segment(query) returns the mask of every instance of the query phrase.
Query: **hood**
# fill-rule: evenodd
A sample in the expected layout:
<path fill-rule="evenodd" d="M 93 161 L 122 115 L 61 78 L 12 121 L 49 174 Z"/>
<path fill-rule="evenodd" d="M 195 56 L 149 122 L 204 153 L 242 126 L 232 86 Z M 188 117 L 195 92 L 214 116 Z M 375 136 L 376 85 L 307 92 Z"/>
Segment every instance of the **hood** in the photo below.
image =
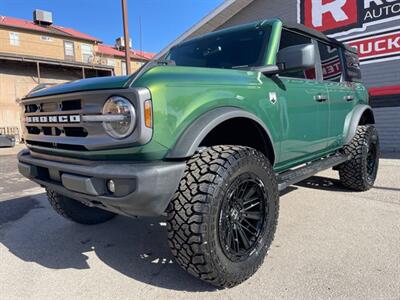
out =
<path fill-rule="evenodd" d="M 193 90 L 198 88 L 205 89 L 212 86 L 242 86 L 247 87 L 258 86 L 260 85 L 259 72 L 247 70 L 221 69 L 193 67 L 169 66 L 157 66 L 149 70 L 131 82 L 131 87 L 148 87 L 150 90 L 159 88 L 160 86 L 171 87 L 188 87 Z"/>
<path fill-rule="evenodd" d="M 153 63 L 149 63 L 133 74 L 129 76 L 98 77 L 70 82 L 46 88 L 40 88 L 40 86 L 29 93 L 25 98 L 32 98 L 62 94 L 77 92 L 96 90 L 115 89 L 120 89 L 132 87 L 151 87 L 158 84 L 168 84 L 188 86 L 209 85 L 234 85 L 255 86 L 259 85 L 259 80 L 256 75 L 259 72 L 224 69 L 216 69 L 192 67 L 184 67 L 160 65 L 157 62 Z"/>
<path fill-rule="evenodd" d="M 99 77 L 80 80 L 70 82 L 53 86 L 51 87 L 39 89 L 37 88 L 31 91 L 25 98 L 32 98 L 46 96 L 76 92 L 96 90 L 128 88 L 130 76 L 110 76 L 108 77 Z"/>

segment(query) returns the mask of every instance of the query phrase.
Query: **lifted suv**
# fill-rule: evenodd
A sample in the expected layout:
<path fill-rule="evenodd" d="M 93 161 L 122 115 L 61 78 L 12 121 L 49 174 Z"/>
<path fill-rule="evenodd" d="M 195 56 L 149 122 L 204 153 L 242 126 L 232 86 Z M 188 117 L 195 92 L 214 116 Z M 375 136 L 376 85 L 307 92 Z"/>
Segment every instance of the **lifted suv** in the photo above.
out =
<path fill-rule="evenodd" d="M 296 25 L 283 25 L 280 20 L 274 19 L 235 27 L 198 37 L 173 47 L 163 60 L 153 61 L 131 76 L 89 79 L 33 91 L 22 101 L 25 108 L 25 139 L 29 149 L 19 154 L 19 169 L 22 174 L 46 188 L 50 203 L 59 214 L 78 223 L 95 224 L 109 220 L 116 214 L 131 216 L 167 215 L 169 244 L 178 264 L 196 277 L 221 287 L 232 287 L 249 278 L 261 265 L 273 239 L 278 217 L 279 191 L 326 168 L 338 169 L 342 185 L 358 191 L 369 190 L 374 183 L 378 167 L 379 143 L 366 88 L 362 85 L 358 59 L 354 50 L 318 32 Z"/>

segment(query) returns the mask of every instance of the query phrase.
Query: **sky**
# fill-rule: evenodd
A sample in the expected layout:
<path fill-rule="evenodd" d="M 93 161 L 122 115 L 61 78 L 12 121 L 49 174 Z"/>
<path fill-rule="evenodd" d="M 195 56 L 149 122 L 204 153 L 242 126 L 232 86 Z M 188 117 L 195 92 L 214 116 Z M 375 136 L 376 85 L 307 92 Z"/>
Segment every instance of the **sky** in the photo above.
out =
<path fill-rule="evenodd" d="M 223 2 L 222 0 L 127 0 L 129 15 L 129 29 L 134 49 L 140 49 L 140 18 L 142 26 L 142 51 L 158 52 L 165 46 Z M 123 36 L 121 4 L 121 0 L 0 0 L 0 15 L 32 20 L 32 10 L 41 9 L 53 12 L 53 20 L 54 24 L 66 27 L 70 27 L 98 38 L 107 44 L 113 44 L 117 37 Z"/>

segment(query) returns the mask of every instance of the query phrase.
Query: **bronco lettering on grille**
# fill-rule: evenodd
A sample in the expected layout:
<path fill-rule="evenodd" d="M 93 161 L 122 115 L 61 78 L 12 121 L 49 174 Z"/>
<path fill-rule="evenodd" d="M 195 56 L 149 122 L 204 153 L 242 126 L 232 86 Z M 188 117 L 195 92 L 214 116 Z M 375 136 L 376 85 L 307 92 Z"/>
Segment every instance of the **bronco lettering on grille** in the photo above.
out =
<path fill-rule="evenodd" d="M 25 118 L 25 123 L 29 124 L 38 123 L 80 123 L 81 119 L 80 115 L 61 115 L 45 116 L 41 115 L 43 116 L 29 116 Z"/>

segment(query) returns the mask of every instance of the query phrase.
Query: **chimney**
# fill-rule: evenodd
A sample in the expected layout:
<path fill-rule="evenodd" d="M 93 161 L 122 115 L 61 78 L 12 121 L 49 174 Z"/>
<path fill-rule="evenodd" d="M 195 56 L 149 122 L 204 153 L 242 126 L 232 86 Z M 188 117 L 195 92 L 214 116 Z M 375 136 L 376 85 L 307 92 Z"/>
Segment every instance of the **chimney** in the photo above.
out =
<path fill-rule="evenodd" d="M 47 26 L 52 24 L 53 23 L 53 19 L 52 12 L 36 9 L 33 13 L 33 19 L 34 23 L 39 25 L 43 25 Z"/>

